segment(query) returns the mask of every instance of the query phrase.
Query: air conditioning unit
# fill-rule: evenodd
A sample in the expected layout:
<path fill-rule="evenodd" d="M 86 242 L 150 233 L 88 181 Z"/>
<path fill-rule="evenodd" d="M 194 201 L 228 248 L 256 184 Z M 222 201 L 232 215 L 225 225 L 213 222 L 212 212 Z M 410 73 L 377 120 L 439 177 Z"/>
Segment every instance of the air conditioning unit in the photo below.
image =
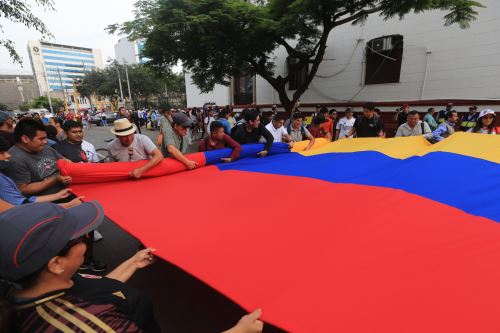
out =
<path fill-rule="evenodd" d="M 393 48 L 392 37 L 393 36 L 386 36 L 388 37 L 383 37 L 376 39 L 371 42 L 371 47 L 374 51 L 378 52 L 382 52 L 391 50 Z"/>

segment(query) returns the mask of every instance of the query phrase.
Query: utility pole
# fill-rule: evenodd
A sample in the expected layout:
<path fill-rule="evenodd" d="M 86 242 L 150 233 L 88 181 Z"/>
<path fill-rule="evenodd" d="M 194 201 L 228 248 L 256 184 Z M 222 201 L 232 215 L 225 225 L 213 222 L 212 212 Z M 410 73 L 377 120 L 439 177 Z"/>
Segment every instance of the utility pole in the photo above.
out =
<path fill-rule="evenodd" d="M 120 73 L 118 68 L 117 67 L 118 78 L 120 93 L 121 100 L 122 102 L 124 98 L 123 95 L 123 91 L 122 86 Z"/>
<path fill-rule="evenodd" d="M 77 112 L 81 111 L 80 110 L 80 107 L 78 95 L 76 85 L 74 79 L 72 83 L 73 87 L 73 94 L 77 108 Z"/>
<path fill-rule="evenodd" d="M 62 80 L 59 66 L 57 69 L 60 83 L 63 93 L 64 98 L 64 102 L 65 112 L 68 113 L 68 107 L 66 93 Z"/>
<path fill-rule="evenodd" d="M 124 64 L 126 75 L 127 84 L 128 88 L 128 92 L 129 98 L 133 106 L 133 101 L 132 99 L 130 85 L 128 73 L 127 63 L 124 58 Z"/>
<path fill-rule="evenodd" d="M 92 93 L 89 97 L 89 101 L 90 109 L 93 110 L 92 97 Z M 86 70 L 84 61 L 82 59 L 82 62 L 83 72 L 86 73 Z"/>
<path fill-rule="evenodd" d="M 42 65 L 43 73 L 47 87 L 47 96 L 49 103 L 50 111 L 53 115 L 54 113 L 50 93 L 50 85 L 49 85 L 47 73 L 44 62 L 42 60 Z M 40 90 L 40 95 L 42 95 L 41 92 Z"/>

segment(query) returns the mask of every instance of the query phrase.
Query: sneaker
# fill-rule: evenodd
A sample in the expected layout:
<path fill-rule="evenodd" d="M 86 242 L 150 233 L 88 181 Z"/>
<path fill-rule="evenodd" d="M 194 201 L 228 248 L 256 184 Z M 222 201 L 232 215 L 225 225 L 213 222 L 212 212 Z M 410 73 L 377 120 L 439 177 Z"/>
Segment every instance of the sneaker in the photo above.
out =
<path fill-rule="evenodd" d="M 81 271 L 85 271 L 89 270 L 95 272 L 102 272 L 106 270 L 107 268 L 107 266 L 103 263 L 93 260 L 90 261 L 82 264 L 79 269 Z"/>

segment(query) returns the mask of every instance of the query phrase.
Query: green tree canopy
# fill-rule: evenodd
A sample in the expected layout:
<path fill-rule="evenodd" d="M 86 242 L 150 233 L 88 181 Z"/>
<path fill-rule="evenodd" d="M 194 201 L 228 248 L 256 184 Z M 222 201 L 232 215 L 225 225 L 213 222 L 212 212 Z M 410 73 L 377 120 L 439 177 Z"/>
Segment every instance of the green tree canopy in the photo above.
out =
<path fill-rule="evenodd" d="M 47 96 L 39 96 L 31 101 L 30 104 L 30 108 L 44 108 L 48 110 L 50 110 L 50 104 Z M 57 110 L 61 107 L 64 106 L 64 102 L 60 99 L 52 97 L 51 100 L 53 110 Z"/>
<path fill-rule="evenodd" d="M 361 24 L 371 15 L 377 14 L 386 19 L 397 17 L 401 19 L 410 12 L 419 13 L 434 10 L 447 10 L 444 20 L 445 25 L 458 24 L 465 29 L 477 16 L 476 7 L 483 7 L 479 2 L 470 0 L 275 0 L 259 1 L 225 0 L 143 0 L 136 3 L 135 19 L 121 24 L 110 25 L 107 30 L 112 33 L 117 32 L 128 35 L 129 40 L 145 39 L 144 56 L 150 59 L 148 65 L 157 72 L 165 72 L 181 61 L 184 67 L 191 72 L 194 83 L 204 92 L 210 92 L 216 84 L 230 85 L 231 77 L 250 72 L 261 76 L 277 91 L 282 105 L 289 111 L 307 89 L 314 78 L 324 57 L 329 35 L 334 28 L 346 24 Z M 289 97 L 286 87 L 291 77 L 275 73 L 274 52 L 279 47 L 284 47 L 288 55 L 299 60 L 297 67 L 307 69 L 306 81 Z"/>
<path fill-rule="evenodd" d="M 32 13 L 31 8 L 32 3 L 50 10 L 54 10 L 54 4 L 53 0 L 35 0 L 31 1 L 19 0 L 0 0 L 0 17 L 13 22 L 22 24 L 28 28 L 33 29 L 41 33 L 43 37 L 53 37 L 44 23 Z M 0 38 L 0 45 L 7 49 L 12 60 L 18 63 L 22 63 L 22 59 L 16 51 L 12 40 L 4 38 Z M 0 31 L 4 29 L 0 20 Z"/>
<path fill-rule="evenodd" d="M 110 64 L 103 70 L 94 70 L 86 72 L 84 77 L 77 85 L 77 90 L 80 95 L 88 97 L 89 99 L 93 96 L 103 96 L 108 97 L 112 100 L 118 100 L 120 93 L 119 82 L 121 82 L 124 97 L 128 96 L 125 66 L 119 64 L 115 61 Z M 175 86 L 178 79 L 175 75 L 169 72 L 165 74 L 159 75 L 146 66 L 140 64 L 138 65 L 127 65 L 130 87 L 133 100 L 143 99 L 147 101 L 151 96 L 160 94 L 165 90 L 165 86 Z"/>

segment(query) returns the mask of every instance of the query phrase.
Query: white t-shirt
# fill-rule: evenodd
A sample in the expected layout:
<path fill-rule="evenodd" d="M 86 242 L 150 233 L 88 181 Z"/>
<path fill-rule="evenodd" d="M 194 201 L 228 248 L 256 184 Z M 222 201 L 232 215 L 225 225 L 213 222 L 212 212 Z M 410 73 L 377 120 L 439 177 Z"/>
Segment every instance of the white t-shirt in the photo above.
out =
<path fill-rule="evenodd" d="M 283 142 L 283 138 L 288 134 L 284 126 L 279 127 L 281 128 L 276 129 L 271 121 L 269 124 L 264 127 L 272 134 L 274 138 L 274 142 Z"/>
<path fill-rule="evenodd" d="M 489 133 L 489 132 L 488 128 L 482 128 L 476 133 L 483 134 L 489 134 L 495 135 L 497 134 L 495 130 L 492 131 L 492 133 Z M 473 128 L 472 128 L 467 131 L 467 132 L 472 133 L 473 133 Z"/>
<path fill-rule="evenodd" d="M 345 118 L 347 117 L 342 117 L 339 121 L 336 126 L 336 129 L 339 130 L 339 139 L 347 137 L 347 134 L 353 129 L 355 121 L 355 117 L 351 117 L 351 119 Z M 348 137 L 352 139 L 353 136 Z"/>
<path fill-rule="evenodd" d="M 146 135 L 135 134 L 134 140 L 130 146 L 126 147 L 122 146 L 118 138 L 109 143 L 108 148 L 108 154 L 110 161 L 115 162 L 123 162 L 145 160 L 149 160 L 151 157 L 153 151 L 157 148 L 153 142 Z"/>
<path fill-rule="evenodd" d="M 99 158 L 96 152 L 95 148 L 91 143 L 84 140 L 83 139 L 81 147 L 82 149 L 85 153 L 89 162 L 93 163 L 97 163 L 99 162 Z"/>
<path fill-rule="evenodd" d="M 213 121 L 215 121 L 215 118 L 213 117 L 206 117 L 204 120 L 204 122 L 207 126 L 207 131 L 209 135 L 210 133 L 210 126 Z"/>

